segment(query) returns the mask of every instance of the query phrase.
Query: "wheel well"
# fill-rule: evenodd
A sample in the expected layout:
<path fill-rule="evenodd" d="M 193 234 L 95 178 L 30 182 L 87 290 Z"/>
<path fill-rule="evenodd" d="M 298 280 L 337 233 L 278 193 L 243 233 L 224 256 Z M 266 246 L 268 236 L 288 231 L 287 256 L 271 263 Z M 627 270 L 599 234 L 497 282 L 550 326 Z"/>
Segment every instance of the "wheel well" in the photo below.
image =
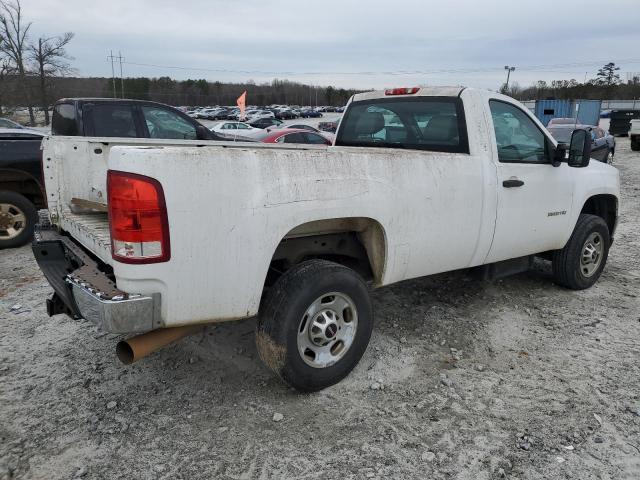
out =
<path fill-rule="evenodd" d="M 2 179 L 0 182 L 0 190 L 10 191 L 21 194 L 28 199 L 38 208 L 42 208 L 46 207 L 44 194 L 40 184 L 35 178 L 27 173 L 14 170 L 4 170 L 0 170 L 0 176 Z"/>
<path fill-rule="evenodd" d="M 293 266 L 306 260 L 315 259 L 324 259 L 339 263 L 355 270 L 367 280 L 371 280 L 376 284 L 381 284 L 384 272 L 386 257 L 386 242 L 383 228 L 378 222 L 372 219 L 362 217 L 350 218 L 329 219 L 305 223 L 293 229 L 281 240 L 271 260 L 265 286 L 271 286 L 279 276 Z"/>
<path fill-rule="evenodd" d="M 617 209 L 618 203 L 616 197 L 613 195 L 605 194 L 601 194 L 590 197 L 585 203 L 580 213 L 597 215 L 603 219 L 608 226 L 609 232 L 612 237 L 614 233 L 617 214 Z"/>

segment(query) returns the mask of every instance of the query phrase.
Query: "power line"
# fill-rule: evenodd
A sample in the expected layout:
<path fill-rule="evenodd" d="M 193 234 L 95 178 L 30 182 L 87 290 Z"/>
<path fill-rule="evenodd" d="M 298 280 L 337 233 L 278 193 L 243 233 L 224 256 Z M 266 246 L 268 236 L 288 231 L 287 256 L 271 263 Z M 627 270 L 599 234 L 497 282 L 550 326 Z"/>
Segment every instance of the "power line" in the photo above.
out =
<path fill-rule="evenodd" d="M 497 67 L 463 68 L 418 70 L 365 71 L 279 71 L 247 70 L 180 66 L 121 61 L 128 65 L 156 68 L 190 71 L 199 71 L 219 73 L 232 73 L 250 75 L 285 75 L 290 76 L 303 75 L 307 76 L 336 75 L 360 75 L 364 76 L 383 75 L 392 75 L 396 76 L 415 75 L 482 73 L 493 73 Z M 560 72 L 556 69 L 590 66 L 601 66 L 611 60 L 602 60 L 600 61 L 592 61 L 565 63 L 533 65 L 518 67 L 519 71 Z M 640 58 L 617 60 L 613 63 L 640 64 Z M 562 73 L 575 73 L 562 70 Z"/>

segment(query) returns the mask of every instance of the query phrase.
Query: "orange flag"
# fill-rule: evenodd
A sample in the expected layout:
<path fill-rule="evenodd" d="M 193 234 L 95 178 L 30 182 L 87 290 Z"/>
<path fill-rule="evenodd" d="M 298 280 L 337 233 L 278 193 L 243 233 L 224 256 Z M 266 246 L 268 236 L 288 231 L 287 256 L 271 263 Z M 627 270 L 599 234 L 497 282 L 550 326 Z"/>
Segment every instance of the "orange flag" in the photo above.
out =
<path fill-rule="evenodd" d="M 245 116 L 246 102 L 246 96 L 247 92 L 245 91 L 244 91 L 237 100 L 237 106 L 239 107 L 240 111 L 240 118 L 244 118 Z"/>

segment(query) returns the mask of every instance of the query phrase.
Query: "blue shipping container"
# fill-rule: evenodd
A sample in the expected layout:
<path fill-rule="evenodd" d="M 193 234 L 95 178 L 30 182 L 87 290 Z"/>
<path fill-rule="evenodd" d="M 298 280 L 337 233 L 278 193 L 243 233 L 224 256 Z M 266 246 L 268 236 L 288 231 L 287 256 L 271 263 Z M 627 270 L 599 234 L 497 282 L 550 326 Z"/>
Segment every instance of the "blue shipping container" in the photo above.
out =
<path fill-rule="evenodd" d="M 600 120 L 601 102 L 600 100 L 578 100 L 573 102 L 571 114 L 571 118 L 575 118 L 577 109 L 578 124 L 586 125 L 598 125 Z"/>
<path fill-rule="evenodd" d="M 547 126 L 548 122 L 553 118 L 565 118 L 572 117 L 571 113 L 572 109 L 572 102 L 569 100 L 537 100 L 535 107 L 535 116 L 541 121 L 543 125 Z"/>

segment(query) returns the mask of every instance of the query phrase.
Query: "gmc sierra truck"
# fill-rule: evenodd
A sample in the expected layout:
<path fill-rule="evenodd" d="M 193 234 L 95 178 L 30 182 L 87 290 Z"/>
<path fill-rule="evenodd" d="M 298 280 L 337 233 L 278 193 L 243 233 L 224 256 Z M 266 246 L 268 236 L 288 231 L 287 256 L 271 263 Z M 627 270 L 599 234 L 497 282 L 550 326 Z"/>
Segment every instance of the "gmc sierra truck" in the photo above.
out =
<path fill-rule="evenodd" d="M 142 333 L 118 344 L 117 355 L 127 364 L 205 324 L 257 317 L 256 345 L 264 364 L 299 391 L 317 391 L 341 380 L 354 368 L 367 348 L 374 323 L 370 289 L 421 276 L 475 267 L 488 279 L 528 270 L 535 255 L 551 261 L 555 283 L 570 289 L 586 289 L 595 283 L 604 269 L 619 213 L 619 176 L 614 166 L 589 160 L 591 139 L 585 130 L 575 130 L 568 147 L 556 143 L 540 122 L 517 101 L 494 92 L 455 87 L 401 88 L 353 95 L 339 124 L 333 147 L 178 141 L 51 136 L 42 142 L 49 217 L 36 230 L 33 253 L 56 293 L 46 302 L 49 314 L 62 313 L 91 320 L 110 333 Z"/>

